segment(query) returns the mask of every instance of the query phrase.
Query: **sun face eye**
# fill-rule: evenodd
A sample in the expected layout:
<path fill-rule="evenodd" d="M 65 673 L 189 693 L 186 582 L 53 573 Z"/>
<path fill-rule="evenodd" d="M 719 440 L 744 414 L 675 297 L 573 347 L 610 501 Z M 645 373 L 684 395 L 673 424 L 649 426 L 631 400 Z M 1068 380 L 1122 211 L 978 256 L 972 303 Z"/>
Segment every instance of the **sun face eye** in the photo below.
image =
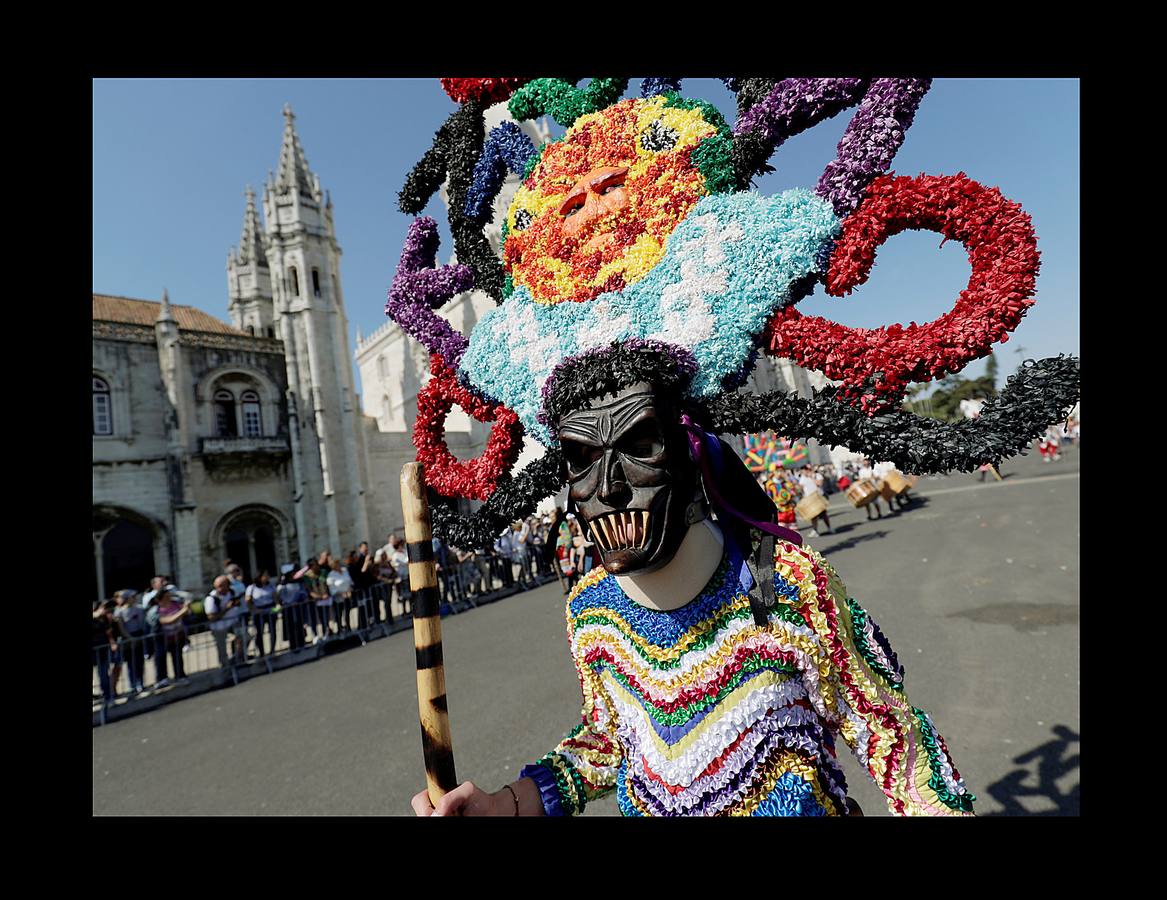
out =
<path fill-rule="evenodd" d="M 581 200 L 566 208 L 563 213 L 565 218 L 571 217 L 580 211 L 584 205 L 583 201 Z"/>
<path fill-rule="evenodd" d="M 518 231 L 524 230 L 530 226 L 533 217 L 529 211 L 525 209 L 519 209 L 515 215 L 515 230 Z"/>
<path fill-rule="evenodd" d="M 652 152 L 660 152 L 672 149 L 679 139 L 679 134 L 659 120 L 653 120 L 640 136 L 641 146 L 646 150 Z"/>

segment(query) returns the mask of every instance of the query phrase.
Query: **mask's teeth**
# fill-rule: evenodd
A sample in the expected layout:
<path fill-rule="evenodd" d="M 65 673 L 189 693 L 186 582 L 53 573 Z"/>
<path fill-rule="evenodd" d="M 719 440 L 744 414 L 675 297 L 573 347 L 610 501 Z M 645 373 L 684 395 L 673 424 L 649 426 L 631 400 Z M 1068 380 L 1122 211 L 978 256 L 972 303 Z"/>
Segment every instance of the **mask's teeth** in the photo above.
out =
<path fill-rule="evenodd" d="M 648 526 L 649 520 L 649 511 L 644 511 L 641 513 L 642 521 L 640 549 L 644 549 L 647 545 L 649 530 Z"/>
<path fill-rule="evenodd" d="M 630 542 L 630 524 L 627 512 L 621 512 L 620 515 L 621 540 L 622 548 L 627 548 Z"/>
<path fill-rule="evenodd" d="M 606 552 L 610 552 L 612 545 L 612 536 L 610 531 L 609 531 L 607 519 L 606 517 L 601 517 L 598 521 L 599 525 L 599 529 L 603 534 L 605 546 L 603 548 Z"/>

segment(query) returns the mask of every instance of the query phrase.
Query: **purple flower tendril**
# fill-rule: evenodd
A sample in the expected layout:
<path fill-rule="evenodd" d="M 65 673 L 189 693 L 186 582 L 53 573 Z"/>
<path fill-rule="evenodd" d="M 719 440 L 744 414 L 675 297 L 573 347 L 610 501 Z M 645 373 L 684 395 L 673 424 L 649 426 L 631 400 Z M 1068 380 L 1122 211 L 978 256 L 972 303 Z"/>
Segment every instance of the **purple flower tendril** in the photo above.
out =
<path fill-rule="evenodd" d="M 733 129 L 735 137 L 755 131 L 766 138 L 772 152 L 785 140 L 855 104 L 862 95 L 869 80 L 860 78 L 788 78 L 778 83 L 766 98 L 756 104 L 738 120 Z"/>
<path fill-rule="evenodd" d="M 903 141 L 923 97 L 930 87 L 931 79 L 907 79 L 881 78 L 873 79 L 838 145 L 838 157 L 827 166 L 819 180 L 815 193 L 832 204 L 838 217 L 845 218 L 858 206 L 872 180 L 887 172 Z"/>
<path fill-rule="evenodd" d="M 457 367 L 468 344 L 467 338 L 452 328 L 449 323 L 431 311 L 453 296 L 474 288 L 472 269 L 464 265 L 451 264 L 435 268 L 439 239 L 436 221 L 429 217 L 418 217 L 410 226 L 402 252 L 398 268 L 388 293 L 385 311 L 406 333 L 423 344 L 431 354 L 439 354 L 450 367 Z"/>

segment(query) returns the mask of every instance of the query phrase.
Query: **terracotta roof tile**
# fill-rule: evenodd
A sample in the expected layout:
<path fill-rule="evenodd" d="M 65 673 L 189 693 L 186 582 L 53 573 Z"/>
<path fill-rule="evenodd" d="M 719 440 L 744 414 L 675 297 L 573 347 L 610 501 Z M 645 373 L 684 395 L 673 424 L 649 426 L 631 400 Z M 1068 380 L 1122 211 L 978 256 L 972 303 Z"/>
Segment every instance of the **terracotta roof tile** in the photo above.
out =
<path fill-rule="evenodd" d="M 135 299 L 94 293 L 92 320 L 142 325 L 153 327 L 160 313 L 161 302 Z M 247 334 L 197 308 L 175 304 L 171 304 L 171 309 L 180 331 L 242 335 Z"/>

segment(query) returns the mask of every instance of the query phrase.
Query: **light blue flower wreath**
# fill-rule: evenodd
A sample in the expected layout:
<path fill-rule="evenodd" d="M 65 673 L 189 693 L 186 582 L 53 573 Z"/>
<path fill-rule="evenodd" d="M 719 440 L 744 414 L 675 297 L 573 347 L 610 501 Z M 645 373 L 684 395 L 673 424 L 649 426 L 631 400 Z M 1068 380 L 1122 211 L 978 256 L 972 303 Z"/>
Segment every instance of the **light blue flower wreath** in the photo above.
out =
<path fill-rule="evenodd" d="M 699 366 L 688 393 L 694 397 L 712 397 L 747 364 L 768 318 L 777 310 L 801 298 L 811 280 L 823 273 L 832 243 L 842 227 L 829 202 L 800 187 L 769 198 L 752 192 L 703 197 L 667 239 L 664 258 L 640 281 L 619 291 L 605 293 L 586 303 L 536 304 L 527 289 L 520 286 L 503 305 L 486 313 L 474 328 L 459 367 L 461 375 L 479 391 L 515 410 L 529 434 L 548 447 L 558 444 L 548 428 L 538 420 L 542 388 L 557 365 L 585 351 L 634 338 L 662 341 L 691 352 Z"/>

